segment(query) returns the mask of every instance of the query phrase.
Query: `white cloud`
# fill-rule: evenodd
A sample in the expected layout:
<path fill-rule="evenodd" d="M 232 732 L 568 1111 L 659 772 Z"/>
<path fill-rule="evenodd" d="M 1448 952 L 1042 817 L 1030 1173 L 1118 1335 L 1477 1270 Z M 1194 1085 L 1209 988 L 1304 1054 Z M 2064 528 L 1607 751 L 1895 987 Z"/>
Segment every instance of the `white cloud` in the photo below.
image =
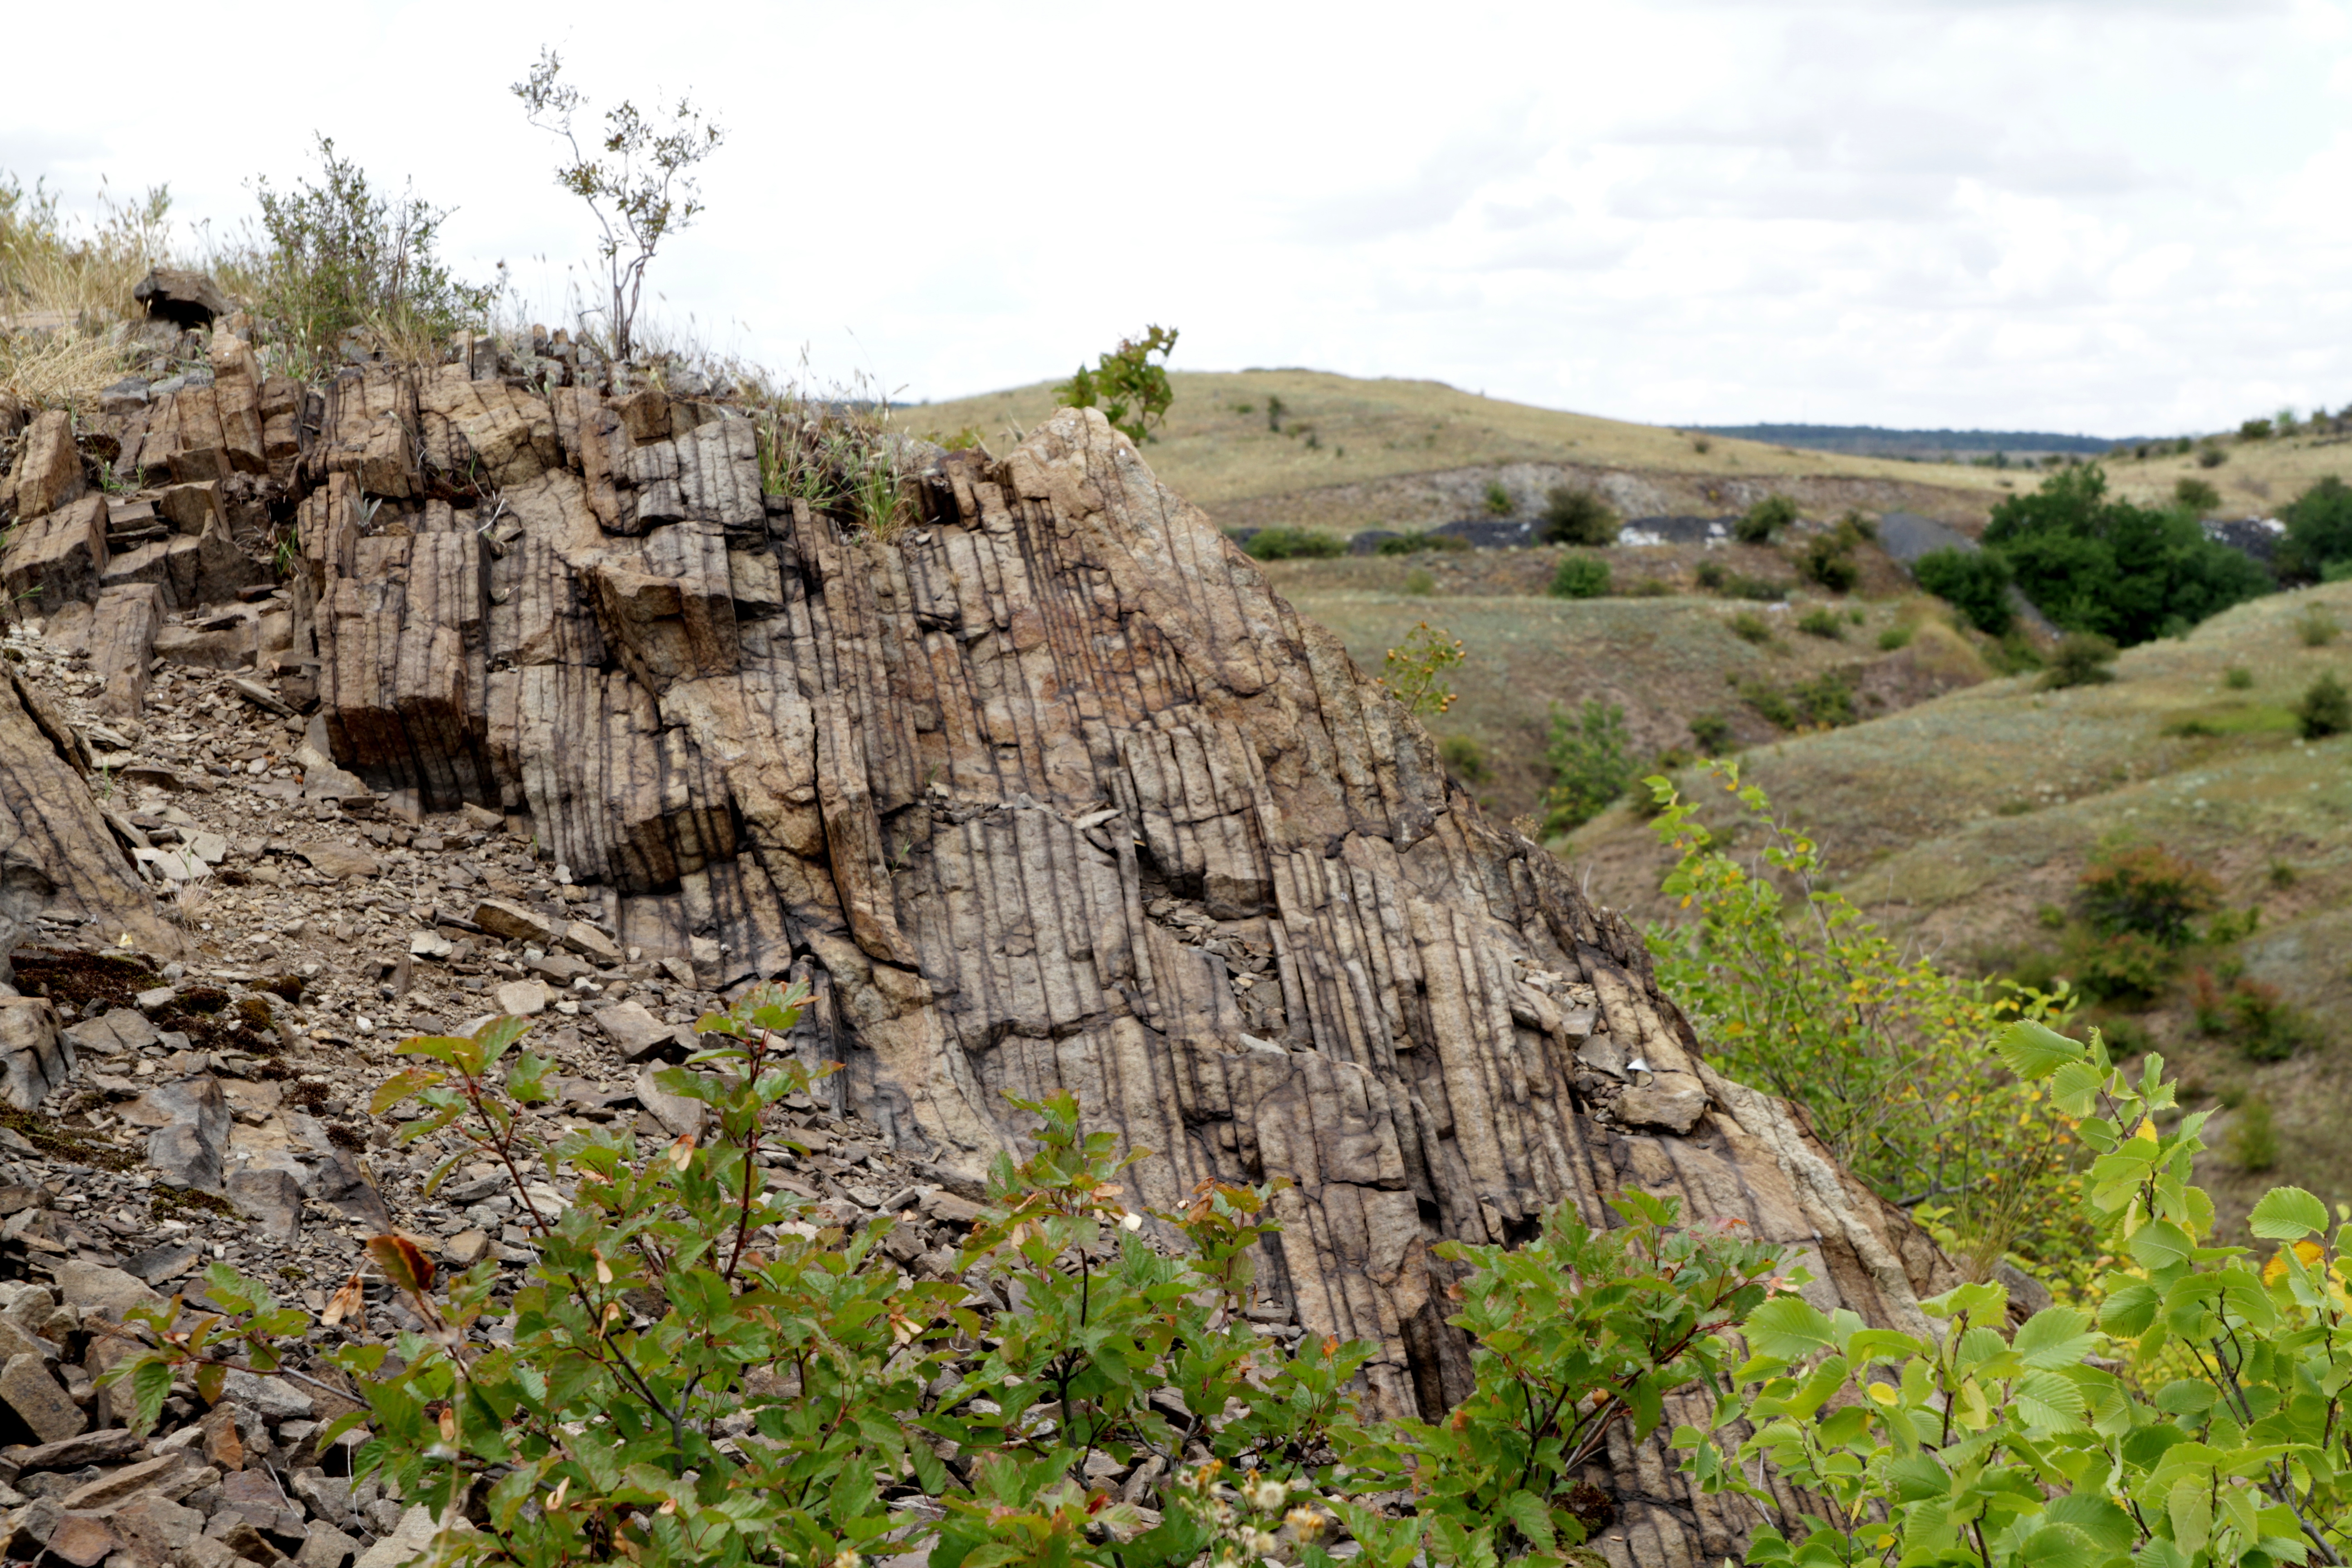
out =
<path fill-rule="evenodd" d="M 290 32 L 277 7 L 223 2 L 206 10 L 206 68 L 93 97 L 87 70 L 17 71 L 0 104 L 0 165 L 89 199 L 102 173 L 119 193 L 168 181 L 184 217 L 230 229 L 251 212 L 250 178 L 299 178 L 315 129 L 376 176 L 455 206 L 447 246 L 478 276 L 500 258 L 550 308 L 588 246 L 584 215 L 549 179 L 552 151 L 504 91 L 546 41 L 599 99 L 693 89 L 734 131 L 705 182 L 710 212 L 654 265 L 665 315 L 712 342 L 789 369 L 804 343 L 821 374 L 865 370 L 916 396 L 944 396 L 1055 374 L 1150 320 L 1182 327 L 1181 366 L 1314 363 L 1356 374 L 1439 376 L 1499 395 L 1667 422 L 1794 418 L 2139 432 L 2231 424 L 2252 409 L 2352 399 L 2352 289 L 2336 287 L 2352 239 L 2340 193 L 2352 168 L 2352 14 L 2346 0 L 1890 0 L 1241 5 L 1075 12 L 1036 4 L 857 7 L 710 0 L 689 26 L 646 26 L 643 9 L 586 0 L 557 13 L 383 0 L 332 8 Z M 82 58 L 79 19 L 56 6 L 11 19 L 20 59 Z M 116 18 L 122 37 L 168 36 L 180 13 L 134 0 Z"/>

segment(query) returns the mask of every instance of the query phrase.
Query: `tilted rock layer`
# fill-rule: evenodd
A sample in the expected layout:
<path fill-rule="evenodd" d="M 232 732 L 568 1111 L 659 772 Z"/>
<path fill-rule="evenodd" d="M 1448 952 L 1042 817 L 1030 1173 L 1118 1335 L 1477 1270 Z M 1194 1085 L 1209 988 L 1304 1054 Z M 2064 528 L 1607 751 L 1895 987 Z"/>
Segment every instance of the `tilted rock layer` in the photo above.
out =
<path fill-rule="evenodd" d="M 1627 923 L 1581 900 L 1557 862 L 1450 790 L 1427 735 L 1092 411 L 1063 412 L 1003 459 L 943 452 L 916 484 L 914 518 L 887 538 L 763 490 L 752 423 L 728 406 L 501 380 L 484 364 L 349 375 L 309 406 L 291 480 L 301 528 L 290 649 L 265 656 L 297 699 L 314 677 L 324 747 L 402 814 L 493 807 L 589 891 L 572 906 L 625 946 L 688 962 L 704 987 L 792 974 L 814 990 L 804 1053 L 846 1065 L 834 1091 L 908 1157 L 972 1171 L 1027 1121 L 1011 1102 L 1072 1089 L 1089 1118 L 1151 1153 L 1132 1174 L 1138 1206 L 1172 1207 L 1201 1180 L 1283 1180 L 1281 1235 L 1260 1285 L 1308 1331 L 1377 1342 L 1370 1391 L 1387 1411 L 1437 1414 L 1469 1387 L 1467 1344 L 1449 1328 L 1439 1240 L 1517 1241 L 1561 1204 L 1598 1222 L 1621 1187 L 1679 1194 L 1694 1216 L 1734 1218 L 1806 1254 L 1818 1300 L 1908 1327 L 1946 1267 L 1918 1233 L 1832 1165 L 1786 1107 L 1709 1074 Z M 1612 1560 L 1695 1563 L 1736 1549 L 1738 1522 L 1688 1495 L 1667 1456 L 1619 1444 Z M 288 467 L 257 403 L 222 473 Z"/>

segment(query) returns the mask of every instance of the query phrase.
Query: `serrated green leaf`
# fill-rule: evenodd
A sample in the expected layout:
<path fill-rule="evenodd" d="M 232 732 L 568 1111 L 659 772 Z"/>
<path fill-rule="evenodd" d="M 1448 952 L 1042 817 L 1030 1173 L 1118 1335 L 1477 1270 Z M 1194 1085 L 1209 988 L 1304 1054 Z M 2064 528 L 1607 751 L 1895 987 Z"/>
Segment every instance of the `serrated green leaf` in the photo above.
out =
<path fill-rule="evenodd" d="M 2331 1219 L 2326 1205 L 2311 1193 L 2296 1186 L 2273 1187 L 2255 1205 L 2248 1218 L 2253 1235 L 2263 1239 L 2294 1241 L 2324 1230 Z"/>
<path fill-rule="evenodd" d="M 1556 1542 L 1556 1534 L 1549 1512 L 1539 1500 L 1527 1490 L 1514 1490 L 1503 1500 L 1503 1511 L 1527 1538 L 1545 1551 L 1552 1550 Z"/>
<path fill-rule="evenodd" d="M 2095 1338 L 2085 1331 L 2088 1321 L 2084 1314 L 2071 1308 L 2053 1306 L 2038 1312 L 2016 1331 L 2011 1346 L 2028 1366 L 2045 1369 L 2077 1364 L 2092 1349 Z"/>
<path fill-rule="evenodd" d="M 2036 1081 L 2053 1075 L 2068 1063 L 2080 1060 L 2085 1056 L 2085 1047 L 2031 1020 L 2022 1020 L 2009 1026 L 1993 1041 L 1993 1049 L 2011 1073 L 2027 1081 Z"/>
<path fill-rule="evenodd" d="M 1755 1309 L 1742 1325 L 1752 1349 L 1782 1361 L 1796 1361 L 1835 1344 L 1835 1330 L 1830 1319 L 1799 1296 L 1784 1295 L 1769 1300 Z"/>
<path fill-rule="evenodd" d="M 2133 1236 L 2129 1244 L 2130 1254 L 2137 1262 L 2152 1270 L 2164 1268 L 2188 1259 L 2194 1245 L 2184 1230 L 2168 1221 L 2158 1221 L 2145 1226 Z"/>

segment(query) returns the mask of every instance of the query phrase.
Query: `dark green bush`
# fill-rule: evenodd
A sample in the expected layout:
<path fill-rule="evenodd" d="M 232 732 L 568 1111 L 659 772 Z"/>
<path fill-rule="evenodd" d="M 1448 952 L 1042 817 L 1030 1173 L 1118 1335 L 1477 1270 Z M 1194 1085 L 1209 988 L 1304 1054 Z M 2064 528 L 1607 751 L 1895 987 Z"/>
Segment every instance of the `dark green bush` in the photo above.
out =
<path fill-rule="evenodd" d="M 2221 886 L 2210 874 L 2155 845 L 2112 847 L 2098 854 L 2077 882 L 2076 910 L 2100 936 L 2132 934 L 2146 937 L 2171 949 L 2189 942 L 2194 919 L 2221 906 Z"/>
<path fill-rule="evenodd" d="M 2007 561 L 1994 552 L 1950 548 L 1924 554 L 1914 564 L 1914 577 L 1924 590 L 1948 601 L 1982 632 L 1997 637 L 2009 630 L 2013 617 L 2007 593 L 2012 577 Z"/>
<path fill-rule="evenodd" d="M 2274 433 L 2273 421 L 2268 418 L 2251 418 L 2242 422 L 2239 432 L 2240 439 L 2247 441 L 2269 440 Z"/>
<path fill-rule="evenodd" d="M 1430 532 L 1413 531 L 1379 542 L 1376 553 L 1382 556 L 1399 556 L 1427 551 L 1444 552 L 1467 552 L 1473 548 L 1469 541 L 1454 535 Z"/>
<path fill-rule="evenodd" d="M 1790 585 L 1767 579 L 1734 574 L 1726 581 L 1723 590 L 1727 596 L 1760 602 L 1776 602 L 1785 599 L 1790 590 Z"/>
<path fill-rule="evenodd" d="M 1591 555 L 1570 555 L 1560 561 L 1549 590 L 1552 596 L 1575 599 L 1584 599 L 1609 595 L 1612 585 L 1611 568 L 1606 561 Z"/>
<path fill-rule="evenodd" d="M 1537 536 L 1543 542 L 1600 547 L 1615 543 L 1620 529 L 1620 521 L 1614 510 L 1593 490 L 1562 485 L 1549 490 Z"/>
<path fill-rule="evenodd" d="M 1702 754 L 1709 756 L 1719 755 L 1729 746 L 1732 732 L 1729 721 L 1722 714 L 1708 712 L 1694 715 L 1686 721 L 1695 743 Z"/>
<path fill-rule="evenodd" d="M 1733 534 L 1741 542 L 1759 544 L 1770 542 L 1779 531 L 1797 521 L 1800 514 L 1796 502 L 1787 496 L 1775 492 L 1753 504 L 1734 524 Z"/>
<path fill-rule="evenodd" d="M 1807 681 L 1792 684 L 1789 696 L 1808 724 L 1823 727 L 1843 727 L 1856 721 L 1853 688 L 1845 677 L 1832 670 Z"/>
<path fill-rule="evenodd" d="M 1908 646 L 1915 635 L 1915 628 L 1909 626 L 1898 625 L 1885 628 L 1879 636 L 1876 646 L 1883 651 L 1895 651 Z"/>
<path fill-rule="evenodd" d="M 1859 568 L 1850 548 L 1841 548 L 1835 535 L 1821 535 L 1809 542 L 1799 563 L 1801 572 L 1812 581 L 1834 593 L 1849 592 L 1859 580 Z"/>
<path fill-rule="evenodd" d="M 1346 553 L 1345 543 L 1333 535 L 1304 528 L 1276 527 L 1263 530 L 1253 536 L 1244 546 L 1245 552 L 1256 560 L 1269 561 L 1300 558 L 1333 558 Z"/>
<path fill-rule="evenodd" d="M 2200 467 L 2210 469 L 2218 468 L 2228 461 L 2228 451 L 2217 444 L 2209 443 L 2197 452 L 2197 460 Z"/>
<path fill-rule="evenodd" d="M 2042 688 L 2053 689 L 2108 682 L 2116 679 L 2111 666 L 2118 652 L 2114 642 L 2095 633 L 2069 632 L 2061 637 L 2041 682 Z"/>
<path fill-rule="evenodd" d="M 1987 552 L 2000 553 L 2027 597 L 2063 629 L 2099 633 L 2126 647 L 2184 629 L 2234 604 L 2270 591 L 2273 584 L 2265 570 L 2242 553 L 2206 537 L 2197 521 L 2182 510 L 2149 509 L 2107 496 L 2105 472 L 2094 464 L 2054 475 L 2032 494 L 2011 497 L 1996 506 L 1983 539 Z"/>
<path fill-rule="evenodd" d="M 1509 517 L 1517 512 L 1517 502 L 1504 485 L 1498 480 L 1489 480 L 1484 488 L 1483 500 L 1485 510 L 1491 515 L 1496 517 Z"/>
<path fill-rule="evenodd" d="M 1808 612 L 1798 620 L 1797 626 L 1800 631 L 1817 637 L 1841 641 L 1844 636 L 1844 625 L 1834 613 L 1823 607 L 1817 607 Z"/>
<path fill-rule="evenodd" d="M 1698 563 L 1694 572 L 1694 581 L 1697 586 L 1708 589 L 1717 589 L 1723 587 L 1727 580 L 1725 569 L 1717 563 L 1708 561 Z"/>
<path fill-rule="evenodd" d="M 1730 630 L 1744 640 L 1759 646 L 1772 639 L 1773 630 L 1769 623 L 1762 616 L 1752 611 L 1742 611 L 1731 618 L 1727 624 Z"/>
<path fill-rule="evenodd" d="M 2241 1169 L 2252 1174 L 2269 1171 L 2276 1165 L 2281 1151 L 2271 1106 L 2265 1098 L 2256 1097 L 2244 1101 L 2236 1113 L 2229 1133 L 2229 1150 L 2232 1162 Z"/>
<path fill-rule="evenodd" d="M 2219 509 L 2221 503 L 2221 494 L 2214 485 L 2202 479 L 2184 476 L 2176 482 L 2174 493 L 2176 502 L 2200 516 Z"/>
<path fill-rule="evenodd" d="M 2070 979 L 2088 994 L 2105 1001 L 2143 1004 L 2160 994 L 2178 965 L 2178 955 L 2165 944 L 2136 932 L 2126 931 L 2103 936 L 2079 929 L 2066 945 L 2064 959 Z"/>
<path fill-rule="evenodd" d="M 2333 673 L 2320 675 L 2307 689 L 2296 710 L 2300 734 L 2308 741 L 2321 739 L 2352 731 L 2352 695 Z"/>
<path fill-rule="evenodd" d="M 2280 512 L 2286 530 L 2280 563 L 2283 573 L 2303 582 L 2323 579 L 2330 563 L 2352 561 L 2352 487 L 2332 475 L 2319 479 Z"/>

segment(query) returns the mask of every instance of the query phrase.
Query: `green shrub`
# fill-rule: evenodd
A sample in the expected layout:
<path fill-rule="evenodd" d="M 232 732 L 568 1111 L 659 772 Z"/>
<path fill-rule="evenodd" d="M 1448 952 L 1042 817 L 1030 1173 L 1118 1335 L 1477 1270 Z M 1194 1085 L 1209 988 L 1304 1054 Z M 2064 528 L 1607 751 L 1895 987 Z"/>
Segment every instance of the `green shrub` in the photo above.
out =
<path fill-rule="evenodd" d="M 2198 451 L 2196 459 L 2200 467 L 2208 469 L 2215 468 L 2226 463 L 2230 458 L 2227 450 L 2219 445 L 2209 442 Z"/>
<path fill-rule="evenodd" d="M 1742 611 L 1731 617 L 1727 624 L 1731 631 L 1745 641 L 1760 646 L 1771 640 L 1774 630 L 1765 617 L 1752 611 Z"/>
<path fill-rule="evenodd" d="M 1675 586 L 1664 579 L 1654 576 L 1644 576 L 1637 581 L 1632 588 L 1626 591 L 1629 597 L 1650 598 L 1671 596 L 1675 594 Z"/>
<path fill-rule="evenodd" d="M 1571 554 L 1560 560 L 1549 589 L 1552 596 L 1575 599 L 1586 599 L 1610 595 L 1612 584 L 1611 567 L 1606 561 L 1596 556 Z"/>
<path fill-rule="evenodd" d="M 1759 544 L 1769 542 L 1783 529 L 1796 521 L 1801 514 L 1797 505 L 1790 497 L 1775 492 L 1754 503 L 1734 524 L 1733 534 L 1741 542 Z"/>
<path fill-rule="evenodd" d="M 1860 570 L 1854 557 L 1861 542 L 1876 537 L 1876 527 L 1858 512 L 1849 511 L 1833 531 L 1816 535 L 1808 542 L 1799 560 L 1800 574 L 1834 593 L 1846 593 L 1859 581 Z"/>
<path fill-rule="evenodd" d="M 1704 561 L 1694 569 L 1694 581 L 1697 586 L 1708 589 L 1721 588 L 1726 583 L 1726 570 L 1717 562 Z"/>
<path fill-rule="evenodd" d="M 1693 715 L 1687 721 L 1694 742 L 1703 755 L 1712 756 L 1723 753 L 1730 745 L 1732 731 L 1728 720 L 1719 713 L 1707 712 Z"/>
<path fill-rule="evenodd" d="M 1550 739 L 1546 756 L 1554 778 L 1545 798 L 1545 830 L 1548 835 L 1568 831 L 1594 816 L 1626 792 L 1637 777 L 1622 708 L 1588 698 L 1574 719 L 1554 705 L 1550 719 Z"/>
<path fill-rule="evenodd" d="M 1070 380 L 1053 389 L 1060 406 L 1085 408 L 1099 406 L 1108 423 L 1139 445 L 1154 440 L 1175 395 L 1165 367 L 1178 341 L 1179 331 L 1154 324 L 1140 338 L 1122 339 L 1115 349 L 1098 354 L 1096 367 L 1079 366 Z"/>
<path fill-rule="evenodd" d="M 2087 1045 L 2023 1022 L 1995 1038 L 2000 1060 L 2073 1119 L 2099 1173 L 2064 1204 L 2097 1225 L 2114 1269 L 2091 1286 L 2082 1306 L 2052 1305 L 2018 1324 L 1999 1282 L 1966 1283 L 1925 1302 L 1926 1332 L 1876 1331 L 1852 1312 L 1832 1317 L 1795 1296 L 1776 1297 L 1750 1313 L 1740 1332 L 1755 1356 L 1713 1408 L 1710 1431 L 1685 1426 L 1674 1436 L 1701 1491 L 1738 1493 L 1762 1508 L 1793 1491 L 1812 1500 L 1791 1531 L 1759 1527 L 1743 1554 L 1748 1564 L 1889 1563 L 1904 1563 L 2246 1568 L 2341 1560 L 2336 1545 L 2352 1512 L 2352 1453 L 2334 1379 L 2352 1341 L 2342 1308 L 2336 1216 L 2317 1195 L 2298 1187 L 2274 1187 L 2252 1206 L 2248 1224 L 2271 1254 L 2221 1244 L 2212 1199 L 2193 1183 L 2205 1114 L 2179 1115 L 2179 1090 L 2156 1059 L 2127 1075 L 2095 1029 Z"/>
<path fill-rule="evenodd" d="M 1877 647 L 1883 651 L 1896 651 L 1909 645 L 1915 635 L 1915 628 L 1907 625 L 1898 625 L 1885 628 L 1877 638 Z"/>
<path fill-rule="evenodd" d="M 2168 948 L 2179 948 L 2191 940 L 2193 921 L 2221 907 L 2221 884 L 2208 872 L 2155 845 L 2110 847 L 2096 854 L 2078 881 L 2074 896 L 2077 911 L 2099 936 L 2138 934 Z"/>
<path fill-rule="evenodd" d="M 2239 431 L 2240 439 L 2246 441 L 2260 441 L 2271 439 L 2274 432 L 2273 422 L 2270 418 L 2251 418 L 2242 422 Z"/>
<path fill-rule="evenodd" d="M 1375 551 L 1381 556 L 1400 556 L 1427 551 L 1444 552 L 1467 552 L 1473 548 L 1469 541 L 1454 535 L 1412 531 L 1380 542 Z"/>
<path fill-rule="evenodd" d="M 2225 669 L 2223 679 L 2225 688 L 2235 690 L 2250 689 L 2253 684 L 2253 678 L 2251 671 L 2243 667 L 2232 667 Z"/>
<path fill-rule="evenodd" d="M 1790 689 L 1790 699 L 1807 723 L 1820 727 L 1843 727 L 1856 722 L 1853 687 L 1840 672 L 1830 671 L 1806 681 L 1793 684 Z"/>
<path fill-rule="evenodd" d="M 2104 1001 L 2145 1004 L 2161 994 L 2179 966 L 2178 955 L 2166 944 L 2137 932 L 2124 931 L 2105 936 L 2080 931 L 2066 944 L 2063 956 L 2067 972 L 2075 984 L 2088 995 Z"/>
<path fill-rule="evenodd" d="M 2252 1060 L 2275 1061 L 2287 1059 L 2312 1039 L 2315 1032 L 2308 1017 L 2286 1003 L 2276 987 L 2242 976 L 2234 982 L 2227 1000 L 2242 1052 Z"/>
<path fill-rule="evenodd" d="M 2184 476 L 2178 480 L 2174 488 L 2174 498 L 2178 504 L 2201 516 L 2218 509 L 2221 503 L 2221 497 L 2217 488 L 2209 481 L 2193 477 Z"/>
<path fill-rule="evenodd" d="M 1914 577 L 1922 589 L 1948 602 L 1980 630 L 1998 637 L 2009 629 L 2013 620 L 2008 592 L 2012 578 L 2007 561 L 1994 552 L 1951 548 L 1925 553 L 1913 565 Z"/>
<path fill-rule="evenodd" d="M 1787 730 L 1795 729 L 1801 721 L 1798 708 L 1780 687 L 1769 681 L 1756 680 L 1740 680 L 1735 687 L 1744 702 L 1760 717 L 1777 728 Z"/>
<path fill-rule="evenodd" d="M 1517 502 L 1504 485 L 1498 480 L 1488 480 L 1484 489 L 1483 497 L 1484 508 L 1488 514 L 1499 518 L 1509 517 L 1517 510 Z"/>
<path fill-rule="evenodd" d="M 1347 552 L 1344 542 L 1333 535 L 1305 528 L 1276 527 L 1261 530 L 1252 537 L 1243 548 L 1255 559 L 1271 561 L 1298 558 L 1331 558 L 1342 555 Z"/>
<path fill-rule="evenodd" d="M 2318 480 L 2280 511 L 2286 530 L 2280 563 L 2284 574 L 2301 581 L 2322 580 L 2330 565 L 2352 561 L 2352 487 L 2332 474 Z"/>
<path fill-rule="evenodd" d="M 1537 538 L 1545 542 L 1598 547 L 1615 543 L 1621 525 L 1615 510 L 1593 490 L 1562 485 L 1549 491 Z"/>
<path fill-rule="evenodd" d="M 1820 847 L 1773 817 L 1763 792 L 1743 784 L 1736 763 L 1706 763 L 1706 810 L 1733 807 L 1731 825 L 1710 830 L 1663 777 L 1647 781 L 1654 794 L 1671 800 L 1654 828 L 1678 862 L 1664 883 L 1662 905 L 1677 915 L 1646 928 L 1661 987 L 1683 1007 L 1715 1068 L 1734 1079 L 1801 1102 L 1822 1140 L 1874 1190 L 1896 1201 L 1951 1205 L 1953 1225 L 1969 1240 L 2052 1259 L 2078 1256 L 2081 1226 L 2063 1204 L 2053 1204 L 2073 1163 L 2062 1153 L 2063 1129 L 2028 1089 L 1988 1069 L 1980 1041 L 2004 1019 L 2064 1013 L 2063 985 L 2055 997 L 1955 978 L 1877 928 L 1842 893 L 1825 885 Z M 1742 849 L 1736 855 L 1723 847 L 1736 831 Z"/>
<path fill-rule="evenodd" d="M 2266 1100 L 2257 1097 L 2243 1101 L 2229 1131 L 2229 1151 L 2231 1162 L 2247 1173 L 2259 1173 L 2275 1168 L 2281 1151 L 2272 1110 Z"/>
<path fill-rule="evenodd" d="M 1432 573 L 1425 569 L 1417 568 L 1407 574 L 1403 584 L 1403 592 L 1409 595 L 1417 596 L 1426 596 L 1433 593 L 1436 583 Z"/>
<path fill-rule="evenodd" d="M 2333 673 L 2322 674 L 2307 689 L 2296 710 L 2299 731 L 2305 740 L 2322 739 L 2352 731 L 2352 695 Z"/>
<path fill-rule="evenodd" d="M 1832 640 L 1843 640 L 1844 626 L 1834 613 L 1823 607 L 1818 607 L 1808 612 L 1798 620 L 1797 626 L 1800 631 L 1814 637 Z"/>
<path fill-rule="evenodd" d="M 2224 608 L 2273 590 L 2270 574 L 2245 555 L 2206 536 L 2196 521 L 2180 510 L 2144 508 L 2108 496 L 2104 470 L 2093 464 L 2053 475 L 2034 492 L 2011 497 L 1996 505 L 1983 538 L 1985 552 L 2001 556 L 2025 596 L 2062 629 L 2098 633 L 2126 647 L 2185 630 Z"/>
<path fill-rule="evenodd" d="M 2341 625 L 2325 605 L 2312 605 L 2306 606 L 2297 620 L 2295 627 L 2298 638 L 2305 647 L 2317 647 L 2331 645 L 2341 634 Z"/>
<path fill-rule="evenodd" d="M 2040 684 L 2048 690 L 2109 682 L 2115 679 L 2112 664 L 2118 651 L 2111 640 L 2094 633 L 2070 632 L 2061 637 Z"/>
<path fill-rule="evenodd" d="M 1448 736 L 1440 743 L 1439 752 L 1442 762 L 1454 775 L 1466 784 L 1475 784 L 1486 783 L 1492 775 L 1492 770 L 1483 748 L 1474 738 L 1464 735 Z"/>
<path fill-rule="evenodd" d="M 436 253 L 440 226 L 448 211 L 423 203 L 410 189 L 395 202 L 376 193 L 355 163 L 336 155 L 332 140 L 319 137 L 321 179 L 280 195 L 264 178 L 255 182 L 266 247 L 257 259 L 257 309 L 288 353 L 296 374 L 314 375 L 338 360 L 342 334 L 354 328 L 368 328 L 398 355 L 437 360 L 439 348 L 454 331 L 482 325 L 493 289 L 458 282 Z"/>
<path fill-rule="evenodd" d="M 1789 585 L 1767 579 L 1735 574 L 1728 577 L 1723 586 L 1727 596 L 1760 602 L 1777 602 L 1785 599 L 1790 590 Z"/>

